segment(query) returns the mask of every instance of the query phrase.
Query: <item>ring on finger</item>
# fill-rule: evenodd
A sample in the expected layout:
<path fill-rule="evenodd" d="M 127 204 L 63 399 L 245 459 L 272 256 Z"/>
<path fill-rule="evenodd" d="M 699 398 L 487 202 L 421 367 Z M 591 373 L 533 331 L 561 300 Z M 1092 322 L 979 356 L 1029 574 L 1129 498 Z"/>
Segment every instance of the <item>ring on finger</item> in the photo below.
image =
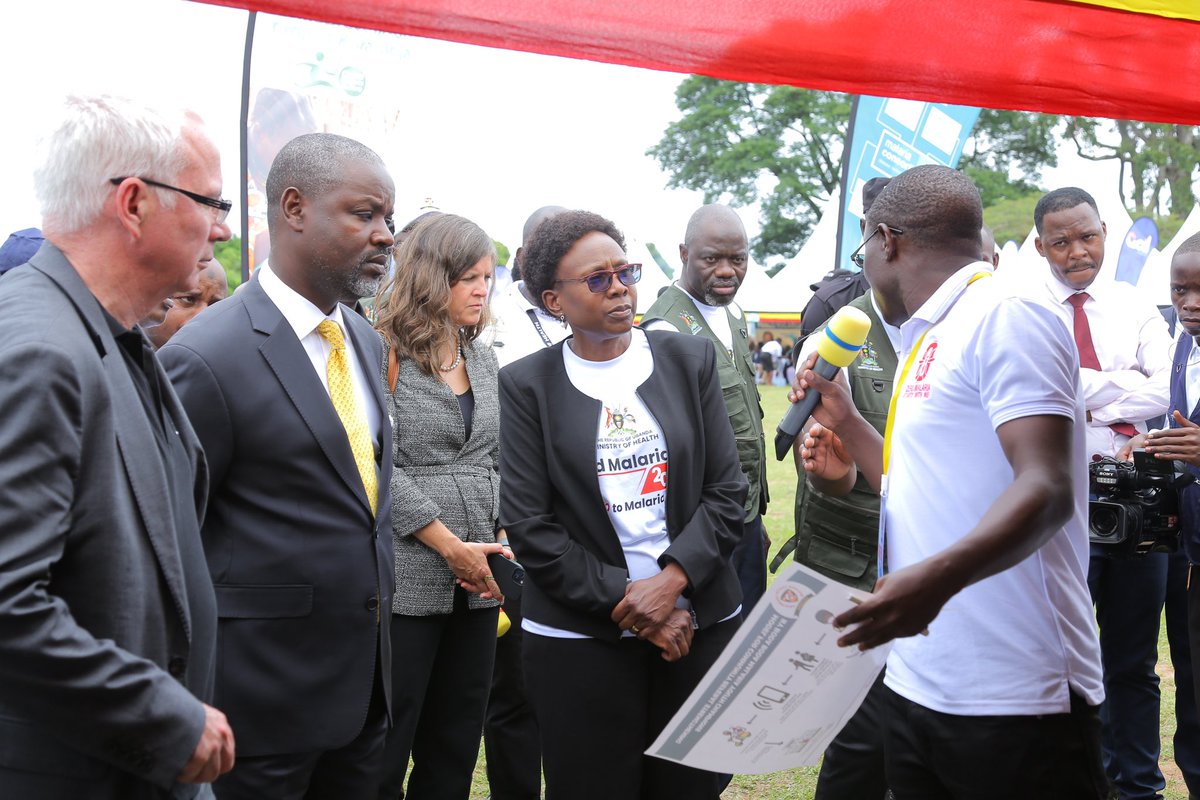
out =
<path fill-rule="evenodd" d="M 636 625 L 632 625 L 630 629 L 632 633 L 636 636 L 640 634 L 640 630 L 638 626 Z"/>

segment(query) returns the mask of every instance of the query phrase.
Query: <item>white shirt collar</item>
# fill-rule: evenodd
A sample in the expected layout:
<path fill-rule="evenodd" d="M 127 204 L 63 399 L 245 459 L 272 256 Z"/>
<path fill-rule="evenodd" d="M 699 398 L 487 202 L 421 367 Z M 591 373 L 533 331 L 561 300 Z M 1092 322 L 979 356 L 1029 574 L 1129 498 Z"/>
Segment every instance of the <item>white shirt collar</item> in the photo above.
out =
<path fill-rule="evenodd" d="M 341 312 L 341 303 L 335 304 L 334 310 L 328 316 L 311 302 L 282 281 L 272 270 L 268 264 L 262 264 L 257 269 L 260 285 L 270 300 L 274 303 L 300 340 L 315 332 L 320 323 L 327 319 L 336 322 L 346 336 L 346 328 Z"/>
<path fill-rule="evenodd" d="M 1047 275 L 1045 281 L 1048 290 L 1055 303 L 1062 304 L 1079 291 L 1061 282 L 1047 265 Z M 1093 283 L 1083 290 L 1091 297 L 1098 300 L 1106 296 L 1112 286 L 1112 282 L 1102 280 L 1102 275 L 1098 274 Z"/>
<path fill-rule="evenodd" d="M 919 335 L 942 318 L 951 308 L 969 284 L 975 274 L 981 272 L 992 273 L 993 269 L 990 263 L 981 261 L 968 264 L 949 276 L 900 328 L 902 336 L 904 351 L 908 350 Z"/>

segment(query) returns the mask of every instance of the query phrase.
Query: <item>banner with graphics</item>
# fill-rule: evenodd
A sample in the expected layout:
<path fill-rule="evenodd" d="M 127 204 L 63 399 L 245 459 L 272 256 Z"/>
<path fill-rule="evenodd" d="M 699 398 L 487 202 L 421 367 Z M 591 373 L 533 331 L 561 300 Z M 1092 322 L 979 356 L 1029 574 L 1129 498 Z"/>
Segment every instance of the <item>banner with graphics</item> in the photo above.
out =
<path fill-rule="evenodd" d="M 893 177 L 910 168 L 922 164 L 938 164 L 951 167 L 956 166 L 980 112 L 978 108 L 891 98 L 860 96 L 855 101 L 845 148 L 837 245 L 837 262 L 830 267 L 856 270 L 849 258 L 861 242 L 859 221 L 862 217 L 862 188 L 867 181 L 876 177 Z"/>
<path fill-rule="evenodd" d="M 387 138 L 395 132 L 401 121 L 399 96 L 395 89 L 398 67 L 408 55 L 404 39 L 399 36 L 286 17 L 258 14 L 249 29 L 245 139 L 247 261 L 251 271 L 269 257 L 269 239 L 267 235 L 265 184 L 270 165 L 282 146 L 298 135 L 315 132 L 336 133 L 357 139 L 378 152 L 384 150 Z"/>
<path fill-rule="evenodd" d="M 829 743 L 857 710 L 885 664 L 891 643 L 867 651 L 836 645 L 839 634 L 832 626 L 833 619 L 870 595 L 833 581 L 797 563 L 783 570 L 746 617 L 735 636 L 646 753 L 653 756 L 705 770 L 735 774 L 758 774 L 817 764 Z"/>
<path fill-rule="evenodd" d="M 1135 219 L 1122 244 L 1115 273 L 1115 279 L 1136 286 L 1150 253 L 1158 244 L 1159 235 L 1156 223 L 1150 218 L 1144 216 Z"/>

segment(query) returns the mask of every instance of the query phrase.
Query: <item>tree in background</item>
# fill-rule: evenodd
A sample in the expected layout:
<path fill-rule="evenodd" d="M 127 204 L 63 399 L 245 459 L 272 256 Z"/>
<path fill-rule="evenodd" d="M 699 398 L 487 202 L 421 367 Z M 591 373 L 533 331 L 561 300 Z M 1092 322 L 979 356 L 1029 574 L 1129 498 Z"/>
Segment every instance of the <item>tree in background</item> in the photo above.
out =
<path fill-rule="evenodd" d="M 784 86 L 728 82 L 702 76 L 688 76 L 676 89 L 676 103 L 682 117 L 668 126 L 660 141 L 647 151 L 669 175 L 668 187 L 702 191 L 706 202 L 726 202 L 736 207 L 759 203 L 760 235 L 750 244 L 753 257 L 761 264 L 793 257 L 807 239 L 820 214 L 820 209 L 840 180 L 842 154 L 852 102 L 849 95 Z M 1175 231 L 1194 202 L 1192 188 L 1198 165 L 1197 128 L 1054 116 L 1024 112 L 983 109 L 959 165 L 980 187 L 986 218 L 1000 242 L 1024 239 L 1031 224 L 1033 207 L 1042 193 L 1042 169 L 1056 165 L 1057 142 L 1070 132 L 1084 157 L 1122 159 L 1122 195 L 1133 214 L 1157 207 L 1165 192 L 1169 194 L 1172 220 L 1159 220 L 1164 237 Z M 1120 136 L 1120 144 L 1108 144 L 1114 133 Z M 768 269 L 776 272 L 783 263 L 774 263 Z"/>
<path fill-rule="evenodd" d="M 797 252 L 820 217 L 821 204 L 839 183 L 841 155 L 851 104 L 849 95 L 783 86 L 729 82 L 701 76 L 689 76 L 676 89 L 676 106 L 683 112 L 681 119 L 670 124 L 659 143 L 647 151 L 670 176 L 667 186 L 702 191 L 706 203 L 724 201 L 739 207 L 761 202 L 761 234 L 752 243 L 752 256 L 764 265 L 769 257 Z"/>
<path fill-rule="evenodd" d="M 1164 199 L 1168 200 L 1169 215 L 1183 220 L 1195 205 L 1194 184 L 1196 172 L 1200 165 L 1200 144 L 1197 140 L 1198 127 L 1120 120 L 1110 125 L 1097 124 L 1107 122 L 1083 118 L 1073 118 L 1070 133 L 1080 157 L 1096 161 L 1116 158 L 1121 162 L 1120 191 L 1132 215 L 1157 216 L 1161 214 Z"/>
<path fill-rule="evenodd" d="M 214 247 L 214 255 L 217 261 L 221 263 L 224 268 L 228 281 L 230 293 L 242 282 L 241 237 L 234 236 L 229 241 L 216 243 Z"/>

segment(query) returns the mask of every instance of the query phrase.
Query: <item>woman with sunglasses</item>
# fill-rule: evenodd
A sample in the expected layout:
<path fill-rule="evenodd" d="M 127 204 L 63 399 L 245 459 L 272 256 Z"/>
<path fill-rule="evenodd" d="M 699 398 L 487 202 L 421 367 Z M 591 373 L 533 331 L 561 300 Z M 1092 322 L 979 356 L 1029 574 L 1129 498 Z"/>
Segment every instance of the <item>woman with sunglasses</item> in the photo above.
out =
<path fill-rule="evenodd" d="M 709 339 L 633 327 L 641 265 L 627 263 L 623 236 L 610 221 L 586 211 L 563 212 L 541 223 L 525 247 L 522 273 L 532 296 L 551 314 L 569 324 L 574 335 L 501 370 L 501 520 L 527 573 L 523 596 L 526 685 L 540 730 L 548 794 L 578 800 L 625 800 L 684 797 L 694 800 L 716 800 L 723 784 L 720 775 L 642 756 L 732 636 L 740 618 L 740 588 L 729 557 L 742 532 L 746 480 L 740 470 Z"/>

